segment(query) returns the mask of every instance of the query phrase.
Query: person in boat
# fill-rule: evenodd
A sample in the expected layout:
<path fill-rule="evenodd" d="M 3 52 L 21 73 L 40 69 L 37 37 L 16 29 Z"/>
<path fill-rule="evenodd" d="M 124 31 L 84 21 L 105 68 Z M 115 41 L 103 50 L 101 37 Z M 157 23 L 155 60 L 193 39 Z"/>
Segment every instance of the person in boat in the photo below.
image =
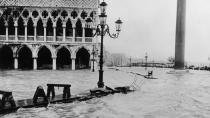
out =
<path fill-rule="evenodd" d="M 152 78 L 153 76 L 153 71 L 148 71 L 148 75 L 147 76 L 148 78 Z"/>

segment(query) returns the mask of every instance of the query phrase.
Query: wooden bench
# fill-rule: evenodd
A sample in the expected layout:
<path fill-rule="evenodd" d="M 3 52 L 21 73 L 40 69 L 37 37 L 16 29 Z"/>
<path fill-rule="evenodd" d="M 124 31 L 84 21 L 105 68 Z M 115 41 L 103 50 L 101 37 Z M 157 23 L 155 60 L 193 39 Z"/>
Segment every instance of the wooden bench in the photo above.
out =
<path fill-rule="evenodd" d="M 71 94 L 70 89 L 71 85 L 69 84 L 47 84 L 47 97 L 50 98 L 50 93 L 51 95 L 52 93 L 52 97 L 51 98 L 54 99 L 55 97 L 55 87 L 63 87 L 63 99 L 67 99 L 70 98 Z"/>

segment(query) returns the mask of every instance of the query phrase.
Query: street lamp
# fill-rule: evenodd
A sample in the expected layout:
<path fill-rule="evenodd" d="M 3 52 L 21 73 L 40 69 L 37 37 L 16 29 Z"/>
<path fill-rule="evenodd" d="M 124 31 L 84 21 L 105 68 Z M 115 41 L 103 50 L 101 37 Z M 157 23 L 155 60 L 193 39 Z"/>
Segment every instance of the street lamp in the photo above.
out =
<path fill-rule="evenodd" d="M 94 33 L 93 37 L 97 35 L 97 36 L 101 36 L 101 42 L 100 57 L 99 63 L 100 67 L 99 72 L 99 80 L 97 84 L 98 84 L 98 88 L 102 88 L 104 87 L 103 76 L 103 39 L 107 32 L 108 34 L 111 38 L 118 38 L 119 34 L 121 30 L 122 21 L 119 19 L 115 22 L 116 26 L 116 32 L 118 33 L 114 34 L 111 34 L 109 30 L 109 26 L 106 24 L 107 14 L 106 16 L 106 11 L 107 3 L 103 1 L 100 5 L 101 13 L 99 16 L 100 24 L 97 25 L 95 35 Z"/>

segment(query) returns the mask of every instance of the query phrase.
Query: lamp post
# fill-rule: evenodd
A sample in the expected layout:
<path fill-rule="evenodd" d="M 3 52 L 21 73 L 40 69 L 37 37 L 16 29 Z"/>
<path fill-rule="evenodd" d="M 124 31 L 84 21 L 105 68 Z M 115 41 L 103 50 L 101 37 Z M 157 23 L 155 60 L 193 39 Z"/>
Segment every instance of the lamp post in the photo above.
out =
<path fill-rule="evenodd" d="M 106 23 L 106 17 L 107 19 L 106 11 L 107 3 L 103 1 L 100 5 L 101 13 L 99 16 L 100 23 L 97 25 L 95 35 L 94 33 L 93 37 L 97 35 L 97 36 L 101 36 L 101 40 L 100 53 L 100 58 L 99 63 L 100 67 L 99 72 L 99 80 L 97 84 L 98 84 L 98 88 L 102 88 L 104 87 L 103 76 L 103 43 L 104 37 L 106 34 L 107 32 L 111 38 L 118 38 L 119 34 L 121 30 L 121 26 L 122 22 L 119 18 L 115 23 L 116 23 L 116 32 L 118 33 L 114 34 L 111 34 L 109 30 L 109 26 Z"/>
<path fill-rule="evenodd" d="M 147 62 L 148 56 L 146 52 L 145 59 L 145 71 L 147 68 Z"/>
<path fill-rule="evenodd" d="M 92 53 L 93 57 L 92 62 L 93 60 L 93 66 L 92 64 L 93 68 L 92 66 L 92 72 L 96 71 L 95 70 L 94 66 L 95 60 L 95 58 L 94 58 L 97 53 L 97 51 L 99 50 L 95 49 L 95 45 L 93 45 L 93 48 Z"/>

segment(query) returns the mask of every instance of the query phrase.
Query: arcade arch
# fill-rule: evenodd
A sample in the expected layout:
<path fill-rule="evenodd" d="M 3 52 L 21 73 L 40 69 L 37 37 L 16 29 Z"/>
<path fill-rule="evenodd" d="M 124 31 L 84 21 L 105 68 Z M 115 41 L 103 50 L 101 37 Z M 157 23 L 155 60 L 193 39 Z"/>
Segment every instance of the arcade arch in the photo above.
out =
<path fill-rule="evenodd" d="M 71 67 L 71 55 L 68 49 L 64 47 L 63 47 L 59 49 L 57 53 L 57 60 L 56 61 L 57 69 L 70 69 Z"/>
<path fill-rule="evenodd" d="M 90 55 L 88 51 L 88 50 L 83 47 L 79 49 L 76 53 L 76 69 L 86 69 L 90 68 Z"/>
<path fill-rule="evenodd" d="M 50 49 L 49 50 L 46 46 L 42 46 L 38 52 L 37 65 L 38 69 L 52 69 L 52 55 Z"/>
<path fill-rule="evenodd" d="M 32 52 L 27 46 L 23 46 L 23 47 L 19 49 L 18 54 L 18 68 L 21 69 L 28 69 L 26 70 L 30 69 L 33 69 L 33 63 Z"/>
<path fill-rule="evenodd" d="M 0 49 L 0 69 L 13 69 L 14 66 L 12 65 L 14 65 L 13 52 L 11 48 L 7 45 L 3 45 Z"/>

